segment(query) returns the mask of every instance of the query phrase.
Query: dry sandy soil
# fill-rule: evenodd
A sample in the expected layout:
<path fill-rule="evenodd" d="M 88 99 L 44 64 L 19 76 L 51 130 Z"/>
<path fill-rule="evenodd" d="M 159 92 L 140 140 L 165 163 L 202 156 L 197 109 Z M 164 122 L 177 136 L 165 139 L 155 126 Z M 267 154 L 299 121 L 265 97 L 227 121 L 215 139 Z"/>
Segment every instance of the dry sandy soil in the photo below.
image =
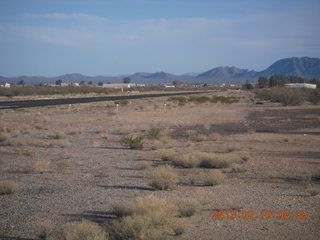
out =
<path fill-rule="evenodd" d="M 110 202 L 120 200 L 132 200 L 138 196 L 154 195 L 164 198 L 192 198 L 198 201 L 198 210 L 195 215 L 185 219 L 186 223 L 185 232 L 180 236 L 168 236 L 173 239 L 320 239 L 320 198 L 319 191 L 320 169 L 320 106 L 308 105 L 292 107 L 283 107 L 278 104 L 266 102 L 262 105 L 255 104 L 252 93 L 240 91 L 226 91 L 207 94 L 214 95 L 233 96 L 241 100 L 237 103 L 230 104 L 212 103 L 188 103 L 182 106 L 169 101 L 164 109 L 164 105 L 168 97 L 130 101 L 127 106 L 120 106 L 118 111 L 113 102 L 104 102 L 73 105 L 69 111 L 68 106 L 59 106 L 12 110 L 1 110 L 0 115 L 0 126 L 7 131 L 8 138 L 0 144 L 0 180 L 12 180 L 19 184 L 20 190 L 11 195 L 0 195 L 0 239 L 35 239 L 34 230 L 42 219 L 50 219 L 57 226 L 73 220 L 86 219 L 97 222 L 103 226 L 117 218 L 111 211 Z M 215 186 L 204 186 L 201 179 L 208 169 L 187 169 L 177 168 L 179 179 L 177 189 L 169 191 L 156 191 L 148 185 L 148 176 L 155 167 L 162 164 L 159 152 L 172 147 L 178 154 L 194 150 L 209 152 L 228 157 L 232 163 L 229 167 L 222 169 L 227 181 Z M 120 141 L 122 137 L 132 133 L 145 136 L 145 147 L 141 150 L 132 150 L 122 145 Z M 212 219 L 213 211 L 236 210 L 238 218 Z M 271 211 L 273 218 L 241 219 L 242 214 L 253 211 L 255 217 L 260 216 L 261 211 Z M 161 128 L 162 137 L 158 140 L 148 139 L 146 132 L 151 128 Z M 278 215 L 279 211 L 289 211 L 291 219 L 281 219 Z M 206 135 L 201 142 L 189 137 L 190 133 Z M 303 219 L 298 219 L 300 211 L 307 211 L 308 215 Z M 65 132 L 57 140 L 53 136 L 59 131 Z"/>

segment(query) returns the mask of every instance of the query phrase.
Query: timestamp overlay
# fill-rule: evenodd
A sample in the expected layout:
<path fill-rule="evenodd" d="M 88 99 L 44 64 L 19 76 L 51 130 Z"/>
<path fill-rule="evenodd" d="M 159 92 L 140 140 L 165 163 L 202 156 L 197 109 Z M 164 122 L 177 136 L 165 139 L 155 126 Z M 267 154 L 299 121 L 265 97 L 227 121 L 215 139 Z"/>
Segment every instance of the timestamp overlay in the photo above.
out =
<path fill-rule="evenodd" d="M 215 211 L 210 211 L 211 213 L 211 219 L 216 220 L 231 219 L 229 220 L 244 219 L 248 220 L 263 219 L 274 219 L 289 220 L 293 219 L 300 220 L 307 220 L 309 217 L 309 212 L 306 210 L 295 210 L 297 211 L 281 210 L 274 211 L 268 210 L 263 210 L 259 211 L 249 210 L 234 211 L 230 210 L 231 211 L 223 210 L 213 210 Z"/>

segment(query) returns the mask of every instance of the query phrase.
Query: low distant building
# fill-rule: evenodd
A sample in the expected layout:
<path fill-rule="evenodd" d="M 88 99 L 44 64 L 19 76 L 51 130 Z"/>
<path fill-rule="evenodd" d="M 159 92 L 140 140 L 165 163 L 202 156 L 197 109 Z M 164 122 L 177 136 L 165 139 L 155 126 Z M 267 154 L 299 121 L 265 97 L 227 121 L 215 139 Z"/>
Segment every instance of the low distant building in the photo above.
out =
<path fill-rule="evenodd" d="M 316 84 L 300 83 L 291 83 L 283 85 L 287 88 L 307 88 L 316 89 Z"/>
<path fill-rule="evenodd" d="M 175 85 L 164 85 L 165 88 L 175 88 Z"/>
<path fill-rule="evenodd" d="M 9 88 L 10 88 L 10 83 L 4 82 L 0 82 L 0 87 Z"/>
<path fill-rule="evenodd" d="M 116 89 L 124 89 L 134 87 L 137 85 L 133 83 L 109 83 L 105 84 L 105 82 L 101 87 L 105 88 Z"/>

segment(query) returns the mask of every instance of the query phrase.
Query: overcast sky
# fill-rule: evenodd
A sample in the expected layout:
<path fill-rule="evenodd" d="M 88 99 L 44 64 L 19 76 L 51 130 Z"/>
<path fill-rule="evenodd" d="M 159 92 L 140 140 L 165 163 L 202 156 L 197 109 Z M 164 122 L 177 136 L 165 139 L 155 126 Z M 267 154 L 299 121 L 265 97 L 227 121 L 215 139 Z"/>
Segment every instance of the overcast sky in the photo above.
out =
<path fill-rule="evenodd" d="M 5 76 L 33 75 L 54 76 L 70 73 L 79 73 L 89 75 L 105 75 L 128 74 L 136 72 L 149 72 L 164 71 L 176 74 L 205 71 L 218 66 L 235 66 L 246 69 L 263 70 L 278 59 L 296 56 L 320 57 L 320 0 L 226 0 L 222 1 L 208 0 L 48 0 L 0 0 L 0 75 Z"/>

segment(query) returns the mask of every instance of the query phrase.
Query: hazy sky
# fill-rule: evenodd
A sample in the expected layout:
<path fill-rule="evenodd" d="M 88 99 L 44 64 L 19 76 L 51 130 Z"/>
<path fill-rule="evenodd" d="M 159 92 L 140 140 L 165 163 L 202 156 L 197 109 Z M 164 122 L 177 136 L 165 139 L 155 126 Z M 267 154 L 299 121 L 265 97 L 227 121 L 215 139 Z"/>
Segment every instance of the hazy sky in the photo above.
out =
<path fill-rule="evenodd" d="M 18 0 L 0 0 L 0 75 L 5 76 L 32 75 L 55 76 L 67 73 L 78 73 L 92 75 L 130 74 L 141 71 L 147 72 L 164 71 L 177 74 L 193 72 L 202 72 L 218 66 L 235 66 L 248 69 L 262 70 L 278 59 L 295 56 L 320 57 L 320 0 L 181 0 Z"/>

